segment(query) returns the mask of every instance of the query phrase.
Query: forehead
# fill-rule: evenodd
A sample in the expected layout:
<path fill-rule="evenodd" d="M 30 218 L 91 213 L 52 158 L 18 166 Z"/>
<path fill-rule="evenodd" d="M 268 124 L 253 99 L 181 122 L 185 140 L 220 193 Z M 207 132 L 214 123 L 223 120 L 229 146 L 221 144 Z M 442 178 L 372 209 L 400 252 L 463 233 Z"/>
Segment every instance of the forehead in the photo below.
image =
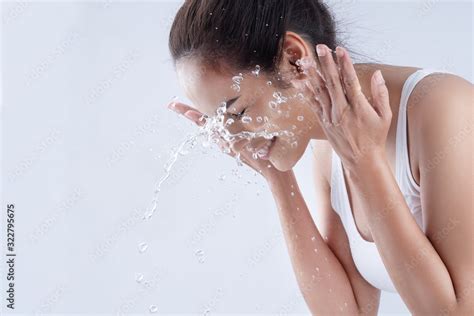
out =
<path fill-rule="evenodd" d="M 255 79 L 243 73 L 243 79 L 240 84 L 241 88 L 239 92 L 232 88 L 233 82 L 232 77 L 239 74 L 225 73 L 221 73 L 216 71 L 209 67 L 207 67 L 193 59 L 186 59 L 177 63 L 177 71 L 179 83 L 188 99 L 193 103 L 192 106 L 201 112 L 209 116 L 214 115 L 218 107 L 221 103 L 235 98 L 241 96 L 239 100 L 244 99 L 246 85 L 250 87 Z M 233 105 L 228 109 L 233 110 Z"/>

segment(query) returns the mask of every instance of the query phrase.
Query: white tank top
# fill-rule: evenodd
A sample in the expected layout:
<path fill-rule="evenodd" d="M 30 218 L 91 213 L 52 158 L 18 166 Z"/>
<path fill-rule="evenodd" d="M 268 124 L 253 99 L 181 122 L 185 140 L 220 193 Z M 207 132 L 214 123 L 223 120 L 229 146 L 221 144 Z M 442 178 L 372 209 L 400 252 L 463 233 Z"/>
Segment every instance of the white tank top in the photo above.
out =
<path fill-rule="evenodd" d="M 370 284 L 379 289 L 391 292 L 397 292 L 391 280 L 374 243 L 364 240 L 358 231 L 351 211 L 340 158 L 334 150 L 332 150 L 331 187 L 331 203 L 334 210 L 339 214 L 349 240 L 350 247 L 354 262 L 359 272 Z M 420 195 L 420 187 L 413 178 L 410 169 L 407 145 L 407 124 L 406 109 L 409 96 L 418 82 L 431 73 L 449 73 L 446 71 L 439 71 L 432 69 L 420 69 L 409 76 L 404 84 L 402 89 L 396 135 L 396 147 L 395 170 L 396 180 L 416 222 L 424 233 L 426 231 L 422 224 L 422 213 Z"/>

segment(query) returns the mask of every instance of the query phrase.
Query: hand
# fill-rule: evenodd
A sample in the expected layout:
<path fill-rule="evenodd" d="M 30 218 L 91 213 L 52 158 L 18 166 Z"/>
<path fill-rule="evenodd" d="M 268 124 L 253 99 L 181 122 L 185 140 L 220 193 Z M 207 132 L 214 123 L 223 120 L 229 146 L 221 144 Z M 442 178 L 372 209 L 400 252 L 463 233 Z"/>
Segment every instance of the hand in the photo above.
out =
<path fill-rule="evenodd" d="M 217 144 L 221 151 L 234 158 L 240 153 L 240 160 L 245 164 L 252 168 L 255 171 L 261 174 L 267 181 L 278 177 L 281 173 L 269 160 L 253 159 L 252 155 L 255 150 L 250 146 L 250 141 L 246 139 L 241 139 L 230 143 L 225 140 L 219 135 L 213 135 L 218 140 Z M 206 124 L 204 117 L 205 115 L 189 106 L 185 104 L 177 102 L 172 102 L 167 106 L 172 110 L 183 115 L 200 127 Z"/>
<path fill-rule="evenodd" d="M 340 66 L 339 70 L 333 57 L 332 52 L 326 45 L 320 44 L 321 49 L 327 53 L 323 56 L 319 56 L 321 70 L 317 70 L 316 62 L 302 63 L 302 67 L 306 70 L 308 77 L 304 85 L 305 94 L 311 95 L 310 101 L 316 113 L 322 128 L 332 146 L 347 168 L 353 171 L 360 164 L 374 157 L 385 157 L 385 144 L 392 117 L 387 88 L 379 69 L 375 72 L 371 79 L 371 90 L 373 98 L 371 105 L 362 92 L 359 80 L 351 59 L 347 51 L 339 46 L 336 51 L 338 55 L 336 63 Z M 377 81 L 379 73 L 381 82 Z"/>

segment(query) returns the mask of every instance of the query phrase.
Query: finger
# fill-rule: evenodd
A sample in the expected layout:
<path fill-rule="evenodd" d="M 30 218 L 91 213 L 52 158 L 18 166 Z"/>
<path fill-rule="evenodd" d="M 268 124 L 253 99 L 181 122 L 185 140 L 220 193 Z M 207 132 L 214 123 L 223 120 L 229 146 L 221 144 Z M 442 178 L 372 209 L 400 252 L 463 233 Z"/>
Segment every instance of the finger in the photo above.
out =
<path fill-rule="evenodd" d="M 230 147 L 232 151 L 236 154 L 241 152 L 243 147 L 249 144 L 251 142 L 247 139 L 241 139 L 236 141 L 235 141 L 230 144 Z"/>
<path fill-rule="evenodd" d="M 333 57 L 332 51 L 326 45 L 322 44 L 317 44 L 317 51 L 321 66 L 321 72 L 323 76 L 325 81 L 325 85 L 328 91 L 331 101 L 331 113 L 336 113 L 340 114 L 342 111 L 348 104 L 346 97 L 343 90 L 342 85 L 341 78 L 339 74 L 339 71 Z"/>
<path fill-rule="evenodd" d="M 236 154 L 232 151 L 230 147 L 229 142 L 225 140 L 222 136 L 217 136 L 217 135 L 215 136 L 218 140 L 217 144 L 221 151 L 226 154 L 232 156 L 230 157 L 235 157 Z"/>
<path fill-rule="evenodd" d="M 180 114 L 185 116 L 199 126 L 203 126 L 205 123 L 204 117 L 208 117 L 207 116 L 187 105 L 179 102 L 171 102 L 168 106 L 169 109 L 174 111 Z"/>
<path fill-rule="evenodd" d="M 309 80 L 305 80 L 302 89 L 300 89 L 305 97 L 305 100 L 309 105 L 311 109 L 317 116 L 322 118 L 324 114 L 324 112 L 320 99 L 315 93 L 314 89 L 309 82 Z"/>
<path fill-rule="evenodd" d="M 380 117 L 385 117 L 383 118 L 391 117 L 392 113 L 390 106 L 389 99 L 388 89 L 386 85 L 382 74 L 380 70 L 376 70 L 373 75 L 371 82 L 371 86 L 372 94 L 374 97 L 372 101 L 372 105 L 374 109 Z"/>
<path fill-rule="evenodd" d="M 331 100 L 327 89 L 324 81 L 319 72 L 314 65 L 307 69 L 308 75 L 308 81 L 306 86 L 308 87 L 314 96 L 314 99 L 320 104 L 321 117 L 324 122 L 331 122 Z"/>
<path fill-rule="evenodd" d="M 204 115 L 201 113 L 197 111 L 193 110 L 190 110 L 186 112 L 183 115 L 192 121 L 199 126 L 203 126 L 205 124 Z"/>
<path fill-rule="evenodd" d="M 198 111 L 196 110 L 190 106 L 183 103 L 173 101 L 175 102 L 169 102 L 168 108 L 180 114 L 184 114 L 186 112 L 190 110 L 193 110 Z"/>
<path fill-rule="evenodd" d="M 366 100 L 366 99 L 362 92 L 361 86 L 356 72 L 351 58 L 349 54 L 345 49 L 341 47 L 337 47 L 336 50 L 340 67 L 341 67 L 341 73 L 344 87 L 346 92 L 346 96 L 351 106 L 356 107 L 361 104 L 364 104 L 361 102 Z"/>

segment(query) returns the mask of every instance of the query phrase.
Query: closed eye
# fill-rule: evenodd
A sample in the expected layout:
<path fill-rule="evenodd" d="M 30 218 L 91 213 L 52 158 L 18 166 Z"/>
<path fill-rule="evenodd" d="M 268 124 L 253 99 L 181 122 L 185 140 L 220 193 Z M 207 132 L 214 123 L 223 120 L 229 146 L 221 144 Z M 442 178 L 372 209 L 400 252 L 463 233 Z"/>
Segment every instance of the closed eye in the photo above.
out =
<path fill-rule="evenodd" d="M 240 113 L 236 114 L 230 113 L 231 115 L 240 119 L 244 114 L 246 112 L 247 108 L 243 109 Z"/>

